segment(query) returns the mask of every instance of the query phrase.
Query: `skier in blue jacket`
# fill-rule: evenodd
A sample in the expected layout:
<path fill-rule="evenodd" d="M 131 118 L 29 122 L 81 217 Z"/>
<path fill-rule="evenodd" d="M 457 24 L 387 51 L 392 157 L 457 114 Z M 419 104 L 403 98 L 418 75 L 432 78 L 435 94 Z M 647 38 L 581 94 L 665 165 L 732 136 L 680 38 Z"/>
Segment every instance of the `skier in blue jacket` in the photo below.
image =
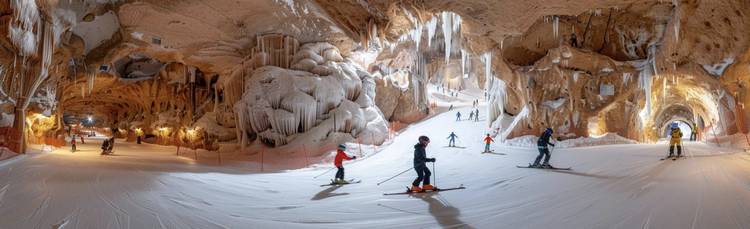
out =
<path fill-rule="evenodd" d="M 553 129 L 547 128 L 541 135 L 538 139 L 537 143 L 537 147 L 540 153 L 539 155 L 532 166 L 539 167 L 540 167 L 540 163 L 543 157 L 546 155 L 546 158 L 542 166 L 551 167 L 552 167 L 549 163 L 550 157 L 550 153 L 548 147 L 547 148 L 548 145 L 555 146 L 555 145 L 549 142 L 549 140 L 553 133 Z"/>
<path fill-rule="evenodd" d="M 447 139 L 450 139 L 449 144 L 448 146 L 451 147 L 455 147 L 455 138 L 458 138 L 458 136 L 454 134 L 454 133 L 453 131 Z"/>
<path fill-rule="evenodd" d="M 460 111 L 456 113 L 458 114 L 456 115 L 457 117 L 456 121 L 460 121 L 461 114 Z"/>

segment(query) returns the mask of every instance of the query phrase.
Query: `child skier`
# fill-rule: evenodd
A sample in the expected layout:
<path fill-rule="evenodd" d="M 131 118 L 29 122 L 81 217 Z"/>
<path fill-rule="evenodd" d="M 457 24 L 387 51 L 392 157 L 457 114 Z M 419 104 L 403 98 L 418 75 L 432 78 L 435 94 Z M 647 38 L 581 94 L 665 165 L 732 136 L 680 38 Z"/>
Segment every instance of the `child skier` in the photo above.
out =
<path fill-rule="evenodd" d="M 490 150 L 490 142 L 494 142 L 494 141 L 490 136 L 490 134 L 487 134 L 487 137 L 483 140 L 486 142 L 485 151 L 485 152 L 489 152 Z"/>
<path fill-rule="evenodd" d="M 358 158 L 355 156 L 350 157 L 346 155 L 344 151 L 346 147 L 343 143 L 338 146 L 337 154 L 335 158 L 334 164 L 338 169 L 334 181 L 334 183 L 341 184 L 348 184 L 348 183 L 344 178 L 344 168 L 342 164 L 343 159 L 350 160 Z"/>
<path fill-rule="evenodd" d="M 681 155 L 681 139 L 683 135 L 680 129 L 675 127 L 671 127 L 671 135 L 669 153 L 668 159 L 670 157 L 674 157 L 674 146 L 677 145 L 677 157 L 678 159 Z"/>
<path fill-rule="evenodd" d="M 474 112 L 471 112 L 470 115 L 469 120 L 472 120 L 474 116 Z"/>
<path fill-rule="evenodd" d="M 72 148 L 71 152 L 73 152 L 73 154 L 76 150 L 76 145 L 75 136 L 73 135 L 71 142 Z"/>
<path fill-rule="evenodd" d="M 447 139 L 450 139 L 449 144 L 448 146 L 451 147 L 455 147 L 455 138 L 457 138 L 457 135 L 454 134 L 454 132 L 452 132 Z"/>
<path fill-rule="evenodd" d="M 101 154 L 102 155 L 106 155 L 109 150 L 109 140 L 105 139 L 102 144 L 102 145 L 101 149 L 103 150 Z"/>
<path fill-rule="evenodd" d="M 433 190 L 436 188 L 430 184 L 430 180 L 431 172 L 424 163 L 430 162 L 434 162 L 437 160 L 434 158 L 426 158 L 426 154 L 425 149 L 431 140 L 426 136 L 419 136 L 419 143 L 414 146 L 415 149 L 414 154 L 414 161 L 413 159 L 414 168 L 418 176 L 412 184 L 411 190 L 418 192 L 421 192 L 425 190 Z M 422 188 L 418 187 L 421 181 L 423 184 Z"/>
<path fill-rule="evenodd" d="M 461 114 L 460 111 L 456 113 L 458 114 L 456 115 L 457 117 L 456 121 L 460 121 Z"/>
<path fill-rule="evenodd" d="M 550 153 L 548 148 L 547 145 L 556 146 L 548 141 L 553 134 L 553 130 L 551 128 L 547 128 L 541 135 L 538 139 L 537 143 L 537 147 L 540 153 L 539 155 L 532 166 L 539 167 L 540 167 L 540 162 L 546 154 L 546 158 L 542 166 L 552 167 L 549 163 L 550 157 Z"/>

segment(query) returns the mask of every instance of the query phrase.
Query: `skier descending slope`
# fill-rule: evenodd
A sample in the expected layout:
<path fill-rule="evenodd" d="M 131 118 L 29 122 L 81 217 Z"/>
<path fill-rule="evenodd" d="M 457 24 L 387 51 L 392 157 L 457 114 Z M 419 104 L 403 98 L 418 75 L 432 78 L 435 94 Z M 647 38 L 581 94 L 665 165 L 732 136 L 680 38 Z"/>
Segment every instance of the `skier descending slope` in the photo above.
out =
<path fill-rule="evenodd" d="M 457 138 L 457 134 L 456 136 L 454 133 L 453 131 L 447 139 L 450 139 L 449 144 L 448 146 L 453 147 L 455 147 L 455 138 Z"/>
<path fill-rule="evenodd" d="M 434 162 L 437 160 L 434 158 L 426 158 L 426 154 L 425 149 L 431 140 L 426 136 L 419 136 L 419 143 L 415 145 L 414 158 L 413 162 L 414 164 L 414 168 L 418 176 L 412 184 L 411 191 L 421 192 L 425 190 L 433 190 L 436 188 L 430 184 L 430 180 L 431 172 L 424 163 L 429 162 Z M 423 184 L 422 188 L 418 187 L 421 181 Z"/>
<path fill-rule="evenodd" d="M 354 156 L 350 157 L 346 155 L 344 151 L 346 147 L 343 143 L 338 146 L 337 154 L 335 158 L 334 164 L 338 169 L 338 170 L 335 176 L 334 183 L 341 184 L 345 184 L 349 183 L 344 179 L 344 168 L 342 162 L 344 159 L 349 160 L 355 159 L 358 157 Z"/>
<path fill-rule="evenodd" d="M 470 115 L 469 120 L 472 120 L 474 117 L 474 112 L 470 112 Z"/>
<path fill-rule="evenodd" d="M 487 137 L 483 140 L 486 142 L 485 151 L 483 152 L 489 152 L 490 150 L 490 142 L 494 142 L 494 141 L 490 136 L 490 134 L 487 134 Z"/>
<path fill-rule="evenodd" d="M 71 152 L 73 152 L 73 154 L 76 150 L 76 146 L 75 135 L 73 135 L 71 142 L 72 147 Z"/>
<path fill-rule="evenodd" d="M 681 156 L 681 139 L 683 135 L 680 129 L 675 127 L 671 127 L 671 136 L 670 143 L 669 154 L 668 158 L 674 156 L 674 150 L 676 144 L 677 146 L 677 158 L 678 160 Z"/>
<path fill-rule="evenodd" d="M 541 135 L 538 140 L 537 143 L 537 147 L 540 153 L 539 155 L 532 166 L 540 167 L 540 162 L 546 154 L 546 158 L 542 166 L 551 167 L 552 167 L 549 163 L 550 157 L 550 153 L 548 147 L 547 148 L 548 145 L 555 146 L 555 145 L 549 142 L 549 140 L 553 133 L 553 129 L 547 128 Z"/>
<path fill-rule="evenodd" d="M 460 111 L 459 112 L 458 111 L 456 115 L 457 117 L 456 121 L 460 121 L 461 114 Z"/>

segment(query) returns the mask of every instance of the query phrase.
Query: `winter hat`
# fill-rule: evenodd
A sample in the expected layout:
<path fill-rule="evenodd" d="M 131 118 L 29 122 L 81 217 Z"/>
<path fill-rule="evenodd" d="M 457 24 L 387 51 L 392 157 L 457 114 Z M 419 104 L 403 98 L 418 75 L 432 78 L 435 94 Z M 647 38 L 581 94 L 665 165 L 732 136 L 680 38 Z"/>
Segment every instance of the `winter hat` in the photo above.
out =
<path fill-rule="evenodd" d="M 553 134 L 553 130 L 551 128 L 547 128 L 546 130 L 549 134 Z"/>
<path fill-rule="evenodd" d="M 346 148 L 347 147 L 343 144 L 339 144 L 338 147 L 339 150 L 345 150 Z"/>

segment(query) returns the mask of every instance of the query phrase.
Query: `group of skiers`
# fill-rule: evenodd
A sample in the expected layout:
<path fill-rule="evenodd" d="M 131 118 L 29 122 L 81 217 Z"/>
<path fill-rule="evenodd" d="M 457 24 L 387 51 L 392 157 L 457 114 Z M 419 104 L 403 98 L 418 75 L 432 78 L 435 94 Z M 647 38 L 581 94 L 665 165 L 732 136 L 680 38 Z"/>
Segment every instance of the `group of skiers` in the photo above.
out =
<path fill-rule="evenodd" d="M 479 109 L 476 109 L 476 111 L 472 111 L 470 112 L 470 116 L 468 120 L 471 121 L 471 120 L 478 121 L 479 113 Z M 461 121 L 461 114 L 459 110 L 456 115 L 457 118 L 456 121 Z"/>
<path fill-rule="evenodd" d="M 102 150 L 103 150 L 102 154 L 109 153 L 111 152 L 114 145 L 114 137 L 107 139 L 105 139 L 102 145 Z M 75 152 L 77 150 L 76 147 L 76 136 L 74 135 L 72 135 L 71 140 L 71 145 L 72 147 L 71 152 Z M 84 141 L 83 137 L 84 136 L 80 135 L 81 141 L 82 144 Z"/>

